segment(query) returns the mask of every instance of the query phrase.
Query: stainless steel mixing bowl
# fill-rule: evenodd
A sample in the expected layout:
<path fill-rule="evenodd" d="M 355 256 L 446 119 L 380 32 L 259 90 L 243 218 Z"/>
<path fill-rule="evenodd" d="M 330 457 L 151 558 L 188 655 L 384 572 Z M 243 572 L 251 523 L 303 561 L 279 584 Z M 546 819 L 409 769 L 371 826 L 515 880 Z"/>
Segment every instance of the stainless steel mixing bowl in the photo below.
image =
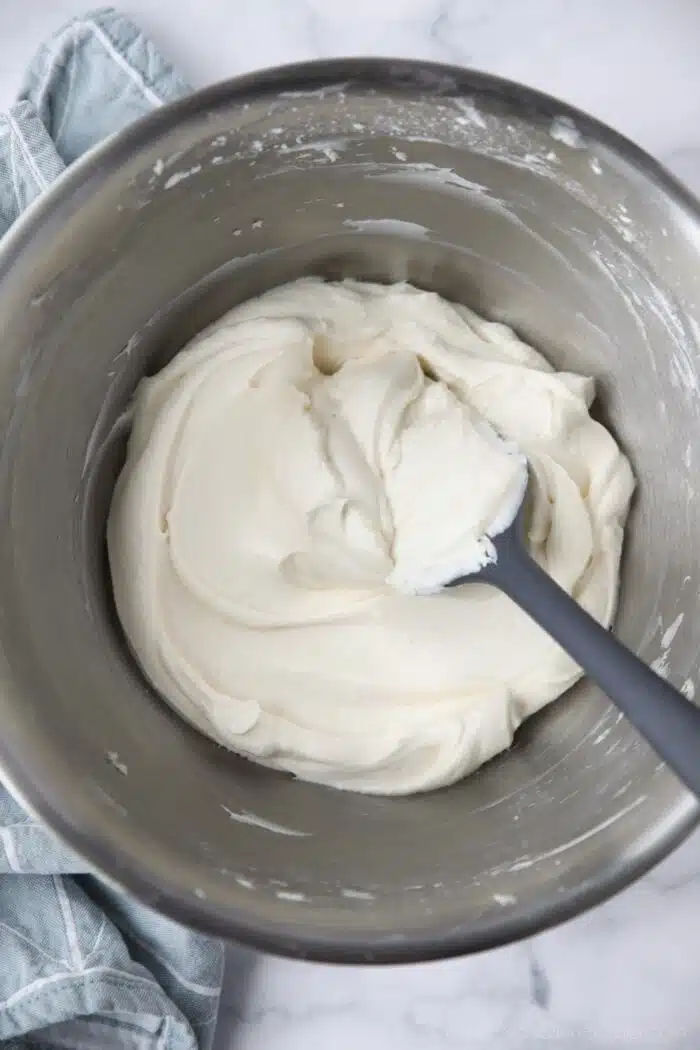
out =
<path fill-rule="evenodd" d="M 583 684 L 522 728 L 511 751 L 449 790 L 401 799 L 363 797 L 302 783 L 235 757 L 188 727 L 150 691 L 130 657 L 115 621 L 104 560 L 104 521 L 124 442 L 107 437 L 141 374 L 157 368 L 206 323 L 245 297 L 304 273 L 413 281 L 515 326 L 558 366 L 597 376 L 601 410 L 631 457 L 640 483 L 625 549 L 619 635 L 646 659 L 692 693 L 700 644 L 699 586 L 700 506 L 694 496 L 700 441 L 697 323 L 700 318 L 700 216 L 696 202 L 645 154 L 607 128 L 554 100 L 517 86 L 464 70 L 399 61 L 337 61 L 266 72 L 210 88 L 135 125 L 74 167 L 18 225 L 0 249 L 0 429 L 0 764 L 22 798 L 88 860 L 132 893 L 186 923 L 280 952 L 336 960 L 412 960 L 486 948 L 531 933 L 593 905 L 638 875 L 678 843 L 698 819 L 698 806 L 594 686 Z"/>

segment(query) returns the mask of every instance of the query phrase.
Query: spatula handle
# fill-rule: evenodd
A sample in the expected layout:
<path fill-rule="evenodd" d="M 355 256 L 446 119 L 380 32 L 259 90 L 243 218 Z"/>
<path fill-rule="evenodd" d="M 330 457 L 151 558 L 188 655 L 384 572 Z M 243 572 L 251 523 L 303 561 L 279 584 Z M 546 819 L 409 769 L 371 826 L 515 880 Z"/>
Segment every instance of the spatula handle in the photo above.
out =
<path fill-rule="evenodd" d="M 700 709 L 651 669 L 576 603 L 530 556 L 517 538 L 502 536 L 496 546 L 498 561 L 483 570 L 479 577 L 495 585 L 510 597 L 557 641 L 629 719 L 694 794 L 700 798 Z"/>

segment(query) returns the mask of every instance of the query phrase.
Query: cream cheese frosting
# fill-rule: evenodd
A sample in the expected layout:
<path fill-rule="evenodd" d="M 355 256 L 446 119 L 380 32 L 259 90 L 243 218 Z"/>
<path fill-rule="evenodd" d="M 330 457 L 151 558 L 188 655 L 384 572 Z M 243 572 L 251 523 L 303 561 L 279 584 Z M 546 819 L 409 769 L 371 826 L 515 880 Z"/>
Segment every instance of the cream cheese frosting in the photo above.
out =
<path fill-rule="evenodd" d="M 167 367 L 138 386 L 126 462 L 117 484 L 108 522 L 108 550 L 116 604 L 126 635 L 145 673 L 166 701 L 197 728 L 240 755 L 311 781 L 369 793 L 406 794 L 451 784 L 507 748 L 520 722 L 565 691 L 582 673 L 572 660 L 507 597 L 479 581 L 429 595 L 421 593 L 479 564 L 484 535 L 510 523 L 522 496 L 527 460 L 533 492 L 527 543 L 538 562 L 599 621 L 609 625 L 615 609 L 623 528 L 634 483 L 629 464 L 606 429 L 590 417 L 593 380 L 554 369 L 508 328 L 407 284 L 333 283 L 307 277 L 238 306 L 196 337 Z"/>

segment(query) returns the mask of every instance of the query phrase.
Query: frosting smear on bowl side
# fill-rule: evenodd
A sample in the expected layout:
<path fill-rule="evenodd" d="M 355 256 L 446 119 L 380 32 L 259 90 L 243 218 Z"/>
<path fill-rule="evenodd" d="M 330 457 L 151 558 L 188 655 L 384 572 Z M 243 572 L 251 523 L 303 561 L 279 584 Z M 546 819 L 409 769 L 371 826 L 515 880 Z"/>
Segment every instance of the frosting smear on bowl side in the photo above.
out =
<path fill-rule="evenodd" d="M 546 570 L 598 620 L 608 625 L 615 609 L 623 528 L 633 487 L 631 468 L 609 433 L 588 415 L 594 392 L 590 378 L 554 372 L 544 358 L 504 326 L 407 284 L 331 283 L 307 277 L 238 306 L 196 337 L 160 373 L 138 385 L 126 463 L 117 484 L 108 522 L 108 551 L 117 610 L 135 655 L 163 698 L 200 730 L 240 754 L 308 780 L 369 793 L 401 794 L 432 789 L 454 782 L 509 746 L 520 722 L 567 689 L 581 674 L 570 658 L 505 596 L 479 581 L 429 595 L 449 579 L 479 567 L 486 535 L 509 525 L 523 497 L 529 462 L 533 498 L 528 527 L 529 549 Z"/>

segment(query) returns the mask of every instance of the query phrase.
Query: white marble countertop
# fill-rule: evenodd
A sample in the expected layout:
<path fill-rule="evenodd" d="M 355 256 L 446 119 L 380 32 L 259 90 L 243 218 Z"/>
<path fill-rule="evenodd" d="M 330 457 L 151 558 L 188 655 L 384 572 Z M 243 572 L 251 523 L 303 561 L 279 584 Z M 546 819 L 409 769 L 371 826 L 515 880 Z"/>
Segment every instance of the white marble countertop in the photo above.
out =
<path fill-rule="evenodd" d="M 232 946 L 216 1050 L 438 1050 L 443 1047 L 476 1050 L 694 1050 L 700 1045 L 700 836 L 696 835 L 662 866 L 608 904 L 552 932 L 520 944 L 469 959 L 397 969 L 334 968 L 267 958 Z M 471 65 L 534 85 L 593 113 L 633 138 L 700 193 L 700 4 L 695 0 L 594 0 L 576 4 L 544 0 L 268 0 L 123 0 L 122 9 L 140 23 L 196 86 L 265 65 L 340 54 L 376 54 L 419 57 Z M 28 59 L 41 40 L 78 10 L 81 0 L 0 0 L 0 108 L 12 101 Z"/>

